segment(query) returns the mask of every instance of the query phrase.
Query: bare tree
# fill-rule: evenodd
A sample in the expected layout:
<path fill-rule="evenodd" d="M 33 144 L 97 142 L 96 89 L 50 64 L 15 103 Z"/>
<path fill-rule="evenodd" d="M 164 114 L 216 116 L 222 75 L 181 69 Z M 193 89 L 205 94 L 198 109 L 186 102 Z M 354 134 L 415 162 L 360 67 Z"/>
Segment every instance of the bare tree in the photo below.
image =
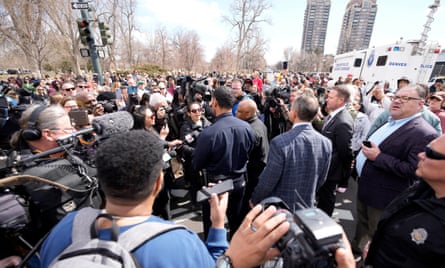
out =
<path fill-rule="evenodd" d="M 26 0 L 3 0 L 2 2 L 0 14 L 0 30 L 1 34 L 18 47 L 19 47 L 24 56 L 24 62 L 21 64 L 32 64 L 32 67 L 42 71 L 42 64 L 48 54 L 48 42 L 46 39 L 46 35 L 48 28 L 45 22 L 45 14 L 42 2 L 43 0 L 30 1 Z"/>
<path fill-rule="evenodd" d="M 114 36 L 118 36 L 122 43 L 122 47 L 114 47 L 118 49 L 123 52 L 121 57 L 126 64 L 126 68 L 135 64 L 135 59 L 133 53 L 134 36 L 136 29 L 135 15 L 136 7 L 136 0 L 113 0 L 113 6 L 116 7 L 112 9 L 115 20 L 112 26 L 115 30 L 114 31 Z"/>
<path fill-rule="evenodd" d="M 230 7 L 231 14 L 222 18 L 234 28 L 236 32 L 235 45 L 236 49 L 237 63 L 236 65 L 238 70 L 245 68 L 245 59 L 244 55 L 246 55 L 250 52 L 248 46 L 250 39 L 252 36 L 252 32 L 259 28 L 259 24 L 268 22 L 267 18 L 263 18 L 264 12 L 271 7 L 270 3 L 266 0 L 234 0 Z"/>
<path fill-rule="evenodd" d="M 230 44 L 225 44 L 225 45 L 217 49 L 215 55 L 211 61 L 211 68 L 219 73 L 226 72 L 234 72 L 237 70 L 235 69 L 236 63 L 236 57 L 235 53 Z"/>
<path fill-rule="evenodd" d="M 169 55 L 169 38 L 167 30 L 166 30 L 165 26 L 161 26 L 163 27 L 158 27 L 155 31 L 155 42 L 157 43 L 159 50 L 160 55 L 160 60 L 159 62 L 162 68 L 165 68 L 167 64 L 167 60 Z"/>
<path fill-rule="evenodd" d="M 246 52 L 244 56 L 245 60 L 244 59 L 245 65 L 245 69 L 249 70 L 262 69 L 262 67 L 266 66 L 267 64 L 264 57 L 265 53 L 266 42 L 261 33 L 260 28 L 254 27 L 253 31 L 249 34 L 249 38 L 247 39 L 246 48 Z"/>
<path fill-rule="evenodd" d="M 188 71 L 192 71 L 196 67 L 202 64 L 204 56 L 203 50 L 200 42 L 198 34 L 194 31 L 186 31 L 178 28 L 174 35 L 172 44 L 175 51 L 176 51 L 177 67 L 181 66 Z"/>
<path fill-rule="evenodd" d="M 70 5 L 67 5 L 65 1 L 50 0 L 48 1 L 42 1 L 45 10 L 50 11 L 50 12 L 46 12 L 50 22 L 48 24 L 54 33 L 54 39 L 52 42 L 56 41 L 61 44 L 54 52 L 57 54 L 59 59 L 64 58 L 60 56 L 66 54 L 74 72 L 80 73 L 80 56 L 79 52 L 80 46 L 80 42 L 79 33 L 77 27 L 76 19 L 80 17 L 78 13 L 76 17 L 75 11 L 72 10 Z M 58 12 L 51 12 L 56 10 Z"/>

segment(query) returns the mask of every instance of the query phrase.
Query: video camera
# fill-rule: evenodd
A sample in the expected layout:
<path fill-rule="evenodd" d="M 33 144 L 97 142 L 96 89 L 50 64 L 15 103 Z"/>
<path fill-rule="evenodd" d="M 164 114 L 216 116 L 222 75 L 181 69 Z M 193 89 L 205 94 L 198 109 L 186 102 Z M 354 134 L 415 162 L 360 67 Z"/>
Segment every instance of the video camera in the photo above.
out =
<path fill-rule="evenodd" d="M 289 104 L 289 95 L 290 95 L 288 87 L 283 88 L 279 87 L 275 87 L 266 98 L 266 102 L 265 100 L 266 105 L 267 105 L 272 108 L 277 108 L 278 111 L 280 107 L 280 100 L 277 99 L 282 99 L 285 104 Z"/>
<path fill-rule="evenodd" d="M 283 261 L 283 267 L 298 267 L 323 262 L 330 264 L 334 264 L 334 258 L 335 250 L 342 245 L 342 236 L 343 232 L 342 227 L 321 210 L 317 208 L 305 208 L 297 210 L 292 214 L 289 208 L 285 202 L 277 197 L 270 197 L 263 200 L 261 203 L 264 210 L 273 205 L 277 207 L 276 214 L 283 213 L 286 215 L 286 221 L 290 223 L 289 231 L 279 239 L 275 246 L 280 250 Z M 328 265 L 325 267 L 334 267 Z"/>
<path fill-rule="evenodd" d="M 133 126 L 133 118 L 130 113 L 123 111 L 100 116 L 93 119 L 91 128 L 83 129 L 57 139 L 58 147 L 36 154 L 31 154 L 29 150 L 8 152 L 0 154 L 0 175 L 4 176 L 0 181 L 0 245 L 7 246 L 10 255 L 25 255 L 28 251 L 27 258 L 31 256 L 43 241 L 44 235 L 63 217 L 69 212 L 87 206 L 100 207 L 102 203 L 102 197 L 99 189 L 94 162 L 95 152 L 103 140 L 117 133 L 122 133 L 130 130 Z M 48 158 L 48 156 L 60 152 L 65 152 L 67 157 L 59 158 Z M 87 144 L 80 140 L 85 140 L 85 136 L 93 136 L 93 141 Z M 4 247 L 0 247 L 0 258 L 5 257 Z"/>
<path fill-rule="evenodd" d="M 207 78 L 208 77 L 204 76 L 195 80 L 189 76 L 187 76 L 182 79 L 181 86 L 182 91 L 189 97 L 191 101 L 199 101 L 197 102 L 203 101 L 207 102 L 211 101 L 212 95 L 212 89 L 208 84 Z M 198 99 L 194 99 L 195 93 L 198 93 L 202 95 L 202 99 L 196 100 Z"/>
<path fill-rule="evenodd" d="M 104 109 L 104 113 L 112 113 L 117 111 L 118 109 L 117 105 L 116 104 L 114 99 L 112 100 L 101 100 L 97 102 L 97 105 L 102 105 Z"/>

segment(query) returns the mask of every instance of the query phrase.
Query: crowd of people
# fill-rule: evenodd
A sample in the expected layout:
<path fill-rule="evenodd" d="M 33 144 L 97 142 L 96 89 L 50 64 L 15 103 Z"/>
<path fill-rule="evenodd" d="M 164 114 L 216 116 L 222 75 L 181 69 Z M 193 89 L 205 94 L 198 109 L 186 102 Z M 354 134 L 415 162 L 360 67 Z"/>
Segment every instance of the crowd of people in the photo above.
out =
<path fill-rule="evenodd" d="M 99 85 L 94 77 L 23 77 L 11 77 L 3 83 L 2 94 L 7 99 L 10 116 L 2 121 L 1 148 L 10 156 L 15 151 L 23 157 L 42 156 L 38 161 L 26 162 L 26 166 L 15 167 L 20 173 L 37 176 L 88 192 L 88 197 L 58 196 L 59 191 L 46 191 L 42 181 L 12 187 L 26 192 L 38 211 L 39 223 L 33 236 L 29 237 L 33 244 L 41 246 L 39 260 L 33 257 L 27 264 L 31 267 L 48 267 L 72 243 L 71 232 L 78 211 L 86 207 L 101 209 L 111 216 L 122 232 L 142 222 L 168 222 L 171 218 L 170 191 L 178 181 L 178 173 L 189 191 L 192 208 L 202 212 L 205 245 L 192 231 L 181 229 L 173 230 L 145 243 L 133 252 L 142 266 L 177 267 L 213 267 L 216 261 L 217 267 L 255 267 L 279 255 L 279 251 L 272 247 L 289 229 L 289 221 L 272 206 L 263 211 L 260 204 L 263 199 L 273 196 L 281 198 L 293 212 L 304 208 L 317 207 L 329 216 L 333 214 L 337 193 L 347 191 L 350 178 L 357 180 L 357 225 L 354 238 L 343 237 L 343 245 L 333 254 L 339 267 L 355 267 L 355 261 L 363 257 L 364 263 L 379 267 L 435 267 L 443 262 L 441 255 L 444 249 L 439 229 L 444 224 L 442 185 L 445 181 L 441 162 L 445 160 L 445 143 L 442 131 L 445 124 L 444 97 L 445 89 L 439 80 L 431 87 L 413 83 L 409 77 L 400 77 L 396 90 L 389 88 L 387 83 L 366 84 L 359 78 L 348 77 L 334 81 L 324 74 L 291 73 L 284 69 L 270 81 L 257 70 L 250 75 L 211 74 L 203 77 L 179 76 L 174 74 L 149 76 L 137 72 L 123 76 L 104 74 L 104 85 Z M 100 141 L 94 135 L 83 136 L 102 116 L 120 112 L 131 114 L 132 127 Z M 84 147 L 94 151 L 93 168 L 84 168 L 82 155 L 72 156 L 59 141 L 73 134 Z M 196 198 L 198 190 L 229 180 L 233 181 L 233 189 L 228 193 L 209 196 L 209 202 L 197 203 Z M 109 237 L 110 222 L 99 221 L 99 238 Z M 21 261 L 15 255 L 0 262 L 4 267 Z M 2 257 L 17 254 L 2 246 Z M 75 171 L 61 168 L 62 164 L 73 166 Z M 53 168 L 41 171 L 43 164 Z M 2 170 L 2 176 L 12 176 Z"/>

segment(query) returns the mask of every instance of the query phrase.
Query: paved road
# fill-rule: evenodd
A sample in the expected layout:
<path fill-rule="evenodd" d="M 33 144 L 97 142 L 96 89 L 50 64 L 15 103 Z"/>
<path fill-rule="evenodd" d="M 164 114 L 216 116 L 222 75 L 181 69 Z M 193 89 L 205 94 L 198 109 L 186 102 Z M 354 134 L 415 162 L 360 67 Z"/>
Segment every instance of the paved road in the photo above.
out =
<path fill-rule="evenodd" d="M 188 191 L 183 189 L 174 189 L 172 192 L 172 213 L 173 221 L 186 226 L 197 233 L 202 237 L 202 232 L 203 232 L 201 220 L 201 213 L 199 209 L 193 209 L 189 200 Z M 338 193 L 337 198 L 336 207 L 332 216 L 338 223 L 342 225 L 350 240 L 352 239 L 355 231 L 356 218 L 355 209 L 357 183 L 351 179 L 349 187 L 345 193 Z"/>

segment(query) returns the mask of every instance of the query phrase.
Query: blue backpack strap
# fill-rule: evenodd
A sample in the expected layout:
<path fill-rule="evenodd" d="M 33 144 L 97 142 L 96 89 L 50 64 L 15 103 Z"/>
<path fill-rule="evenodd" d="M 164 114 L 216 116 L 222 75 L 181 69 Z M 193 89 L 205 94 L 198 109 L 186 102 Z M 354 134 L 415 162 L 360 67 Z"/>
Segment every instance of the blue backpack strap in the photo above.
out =
<path fill-rule="evenodd" d="M 177 229 L 187 229 L 183 226 L 170 223 L 152 222 L 144 222 L 132 227 L 118 236 L 118 243 L 129 252 L 132 251 L 144 243 L 164 233 Z M 89 207 L 79 210 L 74 219 L 72 230 L 72 243 L 76 243 L 82 241 L 89 242 L 92 238 L 91 228 L 100 213 L 100 210 Z"/>
<path fill-rule="evenodd" d="M 72 243 L 83 241 L 87 242 L 92 239 L 90 229 L 95 220 L 100 213 L 100 210 L 89 207 L 87 207 L 78 211 L 74 218 L 72 230 Z"/>
<path fill-rule="evenodd" d="M 130 252 L 132 251 L 146 242 L 156 237 L 172 230 L 179 229 L 187 229 L 184 226 L 170 223 L 152 222 L 144 222 L 137 225 L 120 234 L 118 242 L 121 246 Z"/>

